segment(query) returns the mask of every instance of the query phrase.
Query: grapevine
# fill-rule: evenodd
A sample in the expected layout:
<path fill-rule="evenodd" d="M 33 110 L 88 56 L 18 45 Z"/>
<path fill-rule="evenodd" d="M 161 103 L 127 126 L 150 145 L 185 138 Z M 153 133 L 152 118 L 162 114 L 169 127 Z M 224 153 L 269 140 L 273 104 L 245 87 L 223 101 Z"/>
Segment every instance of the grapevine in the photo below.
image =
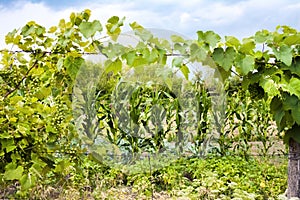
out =
<path fill-rule="evenodd" d="M 72 113 L 72 96 L 76 78 L 81 67 L 86 67 L 85 54 L 102 54 L 106 59 L 102 66 L 107 76 L 105 80 L 109 80 L 122 75 L 126 70 L 150 65 L 159 66 L 170 65 L 188 80 L 190 73 L 189 64 L 198 63 L 211 67 L 215 73 L 220 75 L 218 79 L 228 80 L 232 77 L 237 77 L 242 84 L 233 87 L 241 87 L 249 91 L 253 100 L 265 98 L 269 102 L 272 115 L 280 131 L 285 131 L 284 141 L 288 144 L 292 141 L 300 143 L 299 129 L 300 125 L 300 78 L 299 62 L 300 36 L 299 31 L 287 26 L 279 26 L 272 32 L 265 30 L 259 31 L 252 36 L 240 41 L 232 36 L 222 37 L 212 31 L 198 31 L 196 39 L 186 40 L 179 36 L 173 35 L 170 41 L 155 37 L 152 33 L 136 22 L 131 23 L 130 27 L 140 42 L 135 46 L 123 45 L 117 42 L 125 19 L 113 16 L 104 25 L 98 20 L 90 20 L 91 10 L 84 10 L 83 12 L 71 14 L 68 20 L 62 19 L 59 24 L 48 29 L 32 21 L 22 27 L 7 34 L 5 40 L 8 45 L 17 48 L 16 52 L 5 50 L 0 51 L 2 55 L 1 62 L 3 67 L 0 71 L 1 101 L 0 114 L 1 150 L 0 154 L 4 162 L 1 166 L 2 179 L 6 181 L 19 181 L 23 192 L 34 186 L 39 178 L 47 177 L 49 171 L 63 174 L 63 168 L 71 169 L 79 159 L 65 155 L 65 160 L 56 157 L 57 149 L 64 147 L 66 151 L 71 150 L 77 150 L 82 153 L 81 145 L 82 141 L 78 141 L 78 128 Z M 147 124 L 148 116 L 141 116 L 143 112 L 150 112 L 146 101 L 142 101 L 143 94 L 152 99 L 151 105 L 158 103 L 166 109 L 176 109 L 175 115 L 162 112 L 160 116 L 168 119 L 175 118 L 175 125 L 178 129 L 178 137 L 183 138 L 183 132 L 178 128 L 183 119 L 180 104 L 172 98 L 172 93 L 165 88 L 159 88 L 158 95 L 152 95 L 151 90 L 158 89 L 152 84 L 149 90 L 137 90 L 134 94 L 136 98 L 130 99 L 132 105 L 119 104 L 118 110 L 135 123 Z M 97 102 L 100 119 L 94 120 L 92 126 L 92 132 L 99 131 L 99 126 L 106 127 L 101 129 L 114 144 L 122 144 L 122 139 L 127 137 L 127 143 L 123 145 L 129 148 L 131 141 L 133 151 L 138 152 L 144 143 L 138 143 L 137 138 L 122 130 L 118 126 L 114 115 L 102 115 L 101 112 L 114 109 L 110 103 L 104 104 Z M 152 142 L 148 137 L 145 143 L 155 143 L 157 150 L 164 149 L 161 143 L 170 129 L 157 132 Z M 203 120 L 198 126 L 197 147 L 202 141 L 201 134 L 205 133 L 208 119 L 203 116 Z M 116 84 L 112 81 L 110 85 L 102 91 L 98 88 L 97 94 L 110 94 Z M 202 112 L 208 112 L 207 107 L 212 103 L 203 99 Z M 88 135 L 84 138 L 89 142 L 93 141 L 97 137 Z M 166 76 L 164 82 L 170 89 L 170 80 Z M 196 91 L 200 101 L 200 96 L 205 91 Z M 98 99 L 104 101 L 111 98 L 106 96 Z M 84 113 L 78 112 L 84 120 Z M 263 45 L 263 50 L 259 50 L 259 45 Z M 93 112 L 90 117 L 97 117 Z M 101 87 L 101 80 L 97 87 Z M 87 91 L 78 91 L 83 94 Z M 108 37 L 112 42 L 107 42 Z M 40 154 L 37 150 L 44 151 Z"/>

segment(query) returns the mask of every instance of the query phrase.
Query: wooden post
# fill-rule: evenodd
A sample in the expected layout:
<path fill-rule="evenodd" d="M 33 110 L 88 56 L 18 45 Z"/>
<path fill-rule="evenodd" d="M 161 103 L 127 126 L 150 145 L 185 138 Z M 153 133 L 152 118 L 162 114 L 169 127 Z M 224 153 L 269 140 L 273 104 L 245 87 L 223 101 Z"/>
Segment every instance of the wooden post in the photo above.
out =
<path fill-rule="evenodd" d="M 288 199 L 293 198 L 291 197 L 296 197 L 300 198 L 300 175 L 299 177 L 300 169 L 300 144 L 291 138 L 289 142 L 289 151 L 288 170 L 288 188 L 287 195 Z"/>

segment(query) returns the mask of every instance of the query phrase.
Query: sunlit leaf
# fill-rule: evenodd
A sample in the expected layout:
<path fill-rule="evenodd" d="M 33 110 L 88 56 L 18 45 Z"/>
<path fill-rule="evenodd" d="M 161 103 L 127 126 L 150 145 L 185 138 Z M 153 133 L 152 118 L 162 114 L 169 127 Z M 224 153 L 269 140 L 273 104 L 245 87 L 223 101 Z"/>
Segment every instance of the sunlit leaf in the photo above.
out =
<path fill-rule="evenodd" d="M 172 66 L 179 67 L 182 65 L 183 59 L 182 57 L 175 57 L 172 61 Z"/>
<path fill-rule="evenodd" d="M 234 64 L 234 60 L 235 60 L 236 53 L 233 47 L 227 47 L 225 51 L 224 52 L 223 48 L 218 48 L 214 49 L 214 51 L 212 55 L 213 60 L 221 67 L 224 68 L 225 71 L 229 71 Z"/>
<path fill-rule="evenodd" d="M 239 48 L 240 44 L 241 45 L 239 40 L 237 38 L 233 36 L 225 36 L 225 39 L 226 43 L 225 43 L 228 47 L 232 47 Z"/>
<path fill-rule="evenodd" d="M 177 43 L 184 43 L 185 40 L 180 36 L 176 35 L 171 35 L 171 38 L 172 42 Z"/>
<path fill-rule="evenodd" d="M 287 45 L 289 46 L 294 45 L 300 44 L 300 34 L 293 34 L 295 35 L 290 35 L 285 38 L 283 42 Z"/>
<path fill-rule="evenodd" d="M 36 179 L 36 176 L 34 174 L 28 173 L 29 174 L 24 174 L 20 179 L 21 187 L 23 190 L 27 190 L 33 186 L 35 185 L 37 177 Z"/>
<path fill-rule="evenodd" d="M 272 39 L 272 37 L 271 33 L 267 30 L 263 30 L 256 32 L 254 38 L 257 43 L 262 43 L 267 42 Z"/>
<path fill-rule="evenodd" d="M 140 37 L 143 41 L 148 41 L 153 38 L 153 37 L 152 33 L 148 30 L 146 29 L 142 26 L 136 22 L 132 22 L 134 23 L 130 23 L 130 27 L 134 30 L 135 34 Z"/>
<path fill-rule="evenodd" d="M 180 67 L 180 69 L 186 79 L 188 80 L 190 71 L 188 67 L 184 64 L 183 63 Z"/>
<path fill-rule="evenodd" d="M 288 87 L 290 94 L 294 94 L 295 95 L 299 98 L 300 98 L 300 79 L 296 78 L 291 78 L 289 83 L 288 86 Z"/>
<path fill-rule="evenodd" d="M 241 71 L 242 75 L 246 75 L 247 74 L 254 69 L 255 65 L 254 67 L 255 60 L 253 56 L 247 55 L 245 57 L 241 59 L 238 63 L 238 65 Z"/>
<path fill-rule="evenodd" d="M 210 45 L 210 47 L 214 48 L 218 42 L 220 42 L 221 37 L 219 35 L 212 31 L 208 31 L 204 32 L 202 31 L 198 31 L 197 33 L 198 37 L 198 41 L 204 41 L 202 42 L 206 43 Z"/>
<path fill-rule="evenodd" d="M 82 33 L 85 38 L 90 38 L 90 37 L 95 35 L 97 33 L 95 32 L 100 32 L 102 31 L 102 27 L 101 23 L 97 20 L 92 21 L 94 22 L 83 22 L 79 25 L 79 29 L 81 33 Z"/>
<path fill-rule="evenodd" d="M 259 82 L 260 85 L 268 95 L 272 97 L 272 96 L 276 96 L 279 95 L 279 91 L 277 87 L 277 84 L 271 79 L 264 79 Z"/>
<path fill-rule="evenodd" d="M 239 49 L 240 52 L 245 54 L 249 54 L 254 50 L 256 45 L 255 45 L 254 41 L 251 40 L 251 39 L 248 39 L 244 40 Z"/>
<path fill-rule="evenodd" d="M 106 70 L 105 68 L 106 72 L 112 72 L 116 74 L 117 73 L 121 71 L 122 67 L 122 63 L 120 59 L 116 59 L 115 61 L 107 61 L 106 66 L 107 64 Z"/>
<path fill-rule="evenodd" d="M 193 43 L 192 45 L 191 43 L 190 50 L 190 60 L 193 62 L 198 61 L 196 62 L 201 62 L 205 60 L 207 55 L 207 54 L 206 50 L 202 47 L 198 46 L 197 44 Z"/>
<path fill-rule="evenodd" d="M 282 61 L 285 64 L 289 66 L 291 65 L 292 61 L 293 53 L 292 55 L 292 50 L 289 46 L 285 45 L 283 45 L 278 48 L 280 49 L 274 48 L 273 47 L 274 54 L 278 60 Z"/>
<path fill-rule="evenodd" d="M 111 35 L 112 40 L 116 41 L 118 37 L 121 32 L 121 31 L 120 27 L 124 25 L 123 24 L 125 19 L 125 17 L 120 20 L 120 18 L 116 16 L 112 16 L 114 17 L 109 18 L 106 25 L 107 31 L 107 33 L 110 37 Z"/>
<path fill-rule="evenodd" d="M 66 69 L 66 71 L 70 76 L 73 79 L 75 79 L 76 76 L 78 71 L 84 62 L 84 59 L 80 57 L 78 57 L 68 56 L 64 61 L 64 65 Z"/>
<path fill-rule="evenodd" d="M 6 180 L 20 180 L 20 179 L 22 176 L 24 170 L 23 166 L 19 166 L 15 168 L 13 167 L 15 166 L 6 166 L 6 168 L 3 178 Z"/>

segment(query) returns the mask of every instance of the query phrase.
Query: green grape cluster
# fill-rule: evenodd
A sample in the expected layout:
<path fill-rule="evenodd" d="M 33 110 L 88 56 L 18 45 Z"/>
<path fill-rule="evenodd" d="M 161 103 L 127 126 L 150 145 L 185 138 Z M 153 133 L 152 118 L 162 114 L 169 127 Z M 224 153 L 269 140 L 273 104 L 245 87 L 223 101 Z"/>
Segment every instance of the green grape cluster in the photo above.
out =
<path fill-rule="evenodd" d="M 21 78 L 15 75 L 18 74 L 14 67 L 10 68 L 12 69 L 4 69 L 0 70 L 0 76 L 3 82 L 5 83 L 8 88 L 14 88 L 18 83 L 20 79 L 18 78 Z"/>
<path fill-rule="evenodd" d="M 30 81 L 30 83 L 31 89 L 35 90 L 40 87 L 40 81 L 38 77 L 33 77 Z"/>
<path fill-rule="evenodd" d="M 64 121 L 65 120 L 66 112 L 68 112 L 68 110 L 65 104 L 64 105 L 64 101 L 60 98 L 58 98 L 55 100 L 55 104 L 56 110 L 53 116 L 52 122 L 54 126 L 58 128 Z"/>
<path fill-rule="evenodd" d="M 250 84 L 248 87 L 248 90 L 252 99 L 256 99 L 256 100 L 264 98 L 265 94 L 264 89 L 257 83 L 252 83 L 254 84 Z"/>
<path fill-rule="evenodd" d="M 23 83 L 22 87 L 25 91 L 25 96 L 28 97 L 32 97 L 38 90 L 41 86 L 41 82 L 39 78 L 37 77 L 30 76 L 26 78 L 24 84 Z"/>
<path fill-rule="evenodd" d="M 9 71 L 4 70 L 0 70 L 0 86 L 2 89 L 0 93 L 1 96 L 5 94 L 10 88 L 10 87 L 7 83 L 9 79 L 10 74 Z"/>

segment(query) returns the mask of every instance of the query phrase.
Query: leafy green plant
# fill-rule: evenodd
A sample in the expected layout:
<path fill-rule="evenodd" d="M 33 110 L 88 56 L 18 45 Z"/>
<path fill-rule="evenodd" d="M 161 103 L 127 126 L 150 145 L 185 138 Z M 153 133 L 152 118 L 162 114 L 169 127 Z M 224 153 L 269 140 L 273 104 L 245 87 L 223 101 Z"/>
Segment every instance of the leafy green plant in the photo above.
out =
<path fill-rule="evenodd" d="M 226 199 L 230 199 L 239 197 L 245 199 L 276 198 L 285 191 L 286 186 L 285 170 L 286 172 L 286 163 L 280 167 L 264 161 L 260 161 L 253 159 L 247 160 L 241 157 L 224 156 L 226 157 L 209 157 L 205 159 L 193 159 L 185 160 L 183 159 L 172 165 L 163 169 L 155 174 L 157 184 L 164 185 L 164 188 L 172 192 L 173 190 L 187 192 L 186 195 L 195 198 L 202 198 L 213 199 L 217 198 Z"/>
<path fill-rule="evenodd" d="M 5 42 L 17 48 L 17 52 L 6 50 L 2 51 L 1 62 L 3 66 L 0 70 L 1 78 L 1 96 L 0 117 L 1 129 L 0 144 L 1 168 L 1 182 L 6 181 L 10 183 L 17 182 L 21 185 L 19 195 L 26 195 L 29 190 L 42 179 L 46 178 L 48 173 L 56 175 L 57 180 L 66 175 L 63 169 L 67 169 L 72 166 L 76 169 L 76 163 L 80 163 L 80 156 L 83 150 L 75 128 L 72 113 L 70 96 L 72 92 L 73 82 L 76 77 L 78 70 L 83 63 L 82 52 L 95 52 L 95 42 L 93 36 L 103 30 L 101 24 L 97 21 L 89 22 L 90 11 L 86 10 L 81 13 L 72 13 L 68 22 L 61 20 L 58 26 L 53 26 L 48 30 L 32 21 L 28 23 L 20 29 L 16 29 L 6 35 Z"/>
<path fill-rule="evenodd" d="M 216 112 L 214 116 L 216 121 L 219 121 L 217 125 L 219 136 L 216 140 L 219 146 L 216 150 L 216 152 L 222 155 L 235 154 L 239 154 L 248 157 L 255 154 L 264 156 L 275 153 L 283 153 L 273 148 L 280 143 L 280 136 L 278 133 L 277 128 L 270 114 L 270 108 L 268 102 L 264 99 L 254 99 L 253 93 L 242 90 L 241 80 L 237 77 L 234 78 L 227 80 L 225 87 L 227 99 L 223 106 L 224 118 L 220 117 Z M 282 148 L 283 152 L 284 148 Z"/>

